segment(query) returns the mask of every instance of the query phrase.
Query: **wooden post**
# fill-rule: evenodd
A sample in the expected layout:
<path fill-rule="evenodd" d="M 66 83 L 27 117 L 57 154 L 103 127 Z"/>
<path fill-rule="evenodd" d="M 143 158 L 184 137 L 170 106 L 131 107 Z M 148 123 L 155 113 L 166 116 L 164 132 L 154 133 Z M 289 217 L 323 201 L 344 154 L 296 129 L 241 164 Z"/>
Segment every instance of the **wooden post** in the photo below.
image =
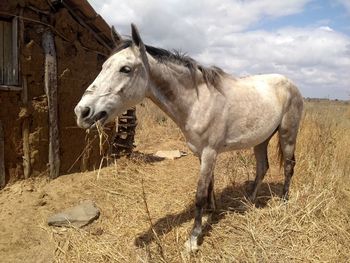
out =
<path fill-rule="evenodd" d="M 4 136 L 2 123 L 0 120 L 0 189 L 1 189 L 5 186 L 6 178 L 5 172 L 4 155 Z"/>
<path fill-rule="evenodd" d="M 31 174 L 31 165 L 30 144 L 29 140 L 30 132 L 30 122 L 28 114 L 28 95 L 27 76 L 22 74 L 22 84 L 21 97 L 24 109 L 24 113 L 22 125 L 23 157 L 23 171 L 25 179 L 29 178 Z M 19 13 L 18 30 L 19 50 L 22 51 L 24 43 L 24 32 L 25 28 L 23 18 L 23 8 L 21 8 Z"/>
<path fill-rule="evenodd" d="M 0 84 L 3 84 L 4 82 L 4 49 L 4 22 L 0 20 Z"/>
<path fill-rule="evenodd" d="M 42 36 L 42 45 L 44 50 L 45 56 L 45 76 L 44 80 L 45 84 L 45 92 L 48 100 L 49 120 L 49 172 L 52 179 L 59 176 L 60 164 L 59 134 L 58 127 L 58 120 L 57 97 L 57 66 L 55 45 L 54 41 L 54 37 L 52 33 L 49 29 L 45 29 Z"/>
<path fill-rule="evenodd" d="M 24 106 L 25 112 L 25 116 L 23 116 L 22 129 L 23 150 L 23 165 L 24 177 L 25 179 L 29 178 L 31 173 L 30 148 L 29 137 L 30 133 L 29 128 L 28 104 L 28 95 L 27 84 L 27 80 L 26 76 L 22 76 L 22 83 L 23 87 L 22 92 L 22 102 Z"/>

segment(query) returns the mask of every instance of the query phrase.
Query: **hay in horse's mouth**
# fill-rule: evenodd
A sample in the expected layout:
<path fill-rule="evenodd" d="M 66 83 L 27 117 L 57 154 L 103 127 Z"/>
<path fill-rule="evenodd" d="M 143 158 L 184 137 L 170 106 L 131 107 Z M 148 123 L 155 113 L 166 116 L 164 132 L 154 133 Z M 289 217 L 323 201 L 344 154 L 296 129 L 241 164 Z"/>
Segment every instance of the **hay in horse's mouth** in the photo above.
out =
<path fill-rule="evenodd" d="M 98 113 L 92 118 L 93 122 L 91 126 L 90 125 L 90 129 L 96 127 L 97 123 L 100 123 L 102 126 L 106 120 L 107 120 L 108 116 L 106 111 L 102 111 Z"/>

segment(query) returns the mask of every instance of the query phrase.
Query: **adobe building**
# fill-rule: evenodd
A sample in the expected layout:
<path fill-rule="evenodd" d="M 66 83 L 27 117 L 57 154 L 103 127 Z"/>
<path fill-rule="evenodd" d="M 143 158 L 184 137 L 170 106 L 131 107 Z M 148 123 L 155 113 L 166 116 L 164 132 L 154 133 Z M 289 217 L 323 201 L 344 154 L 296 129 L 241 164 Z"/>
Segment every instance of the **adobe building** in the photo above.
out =
<path fill-rule="evenodd" d="M 1 0 L 0 5 L 0 188 L 8 182 L 18 179 L 47 174 L 54 178 L 61 174 L 87 170 L 100 167 L 101 158 L 98 133 L 94 132 L 88 133 L 75 125 L 74 108 L 85 90 L 98 74 L 104 62 L 113 47 L 113 43 L 110 36 L 110 27 L 94 10 L 86 0 Z M 114 128 L 112 126 L 107 133 L 111 136 Z M 118 144 L 124 140 L 119 137 Z M 128 126 L 135 127 L 135 118 L 133 124 Z M 136 115 L 131 110 L 131 115 Z"/>

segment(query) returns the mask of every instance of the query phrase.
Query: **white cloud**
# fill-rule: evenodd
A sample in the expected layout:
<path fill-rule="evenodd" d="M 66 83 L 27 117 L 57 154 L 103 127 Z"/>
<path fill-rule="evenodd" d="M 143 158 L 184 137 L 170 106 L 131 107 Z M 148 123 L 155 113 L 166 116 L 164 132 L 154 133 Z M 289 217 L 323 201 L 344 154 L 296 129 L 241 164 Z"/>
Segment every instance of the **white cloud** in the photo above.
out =
<path fill-rule="evenodd" d="M 236 75 L 266 73 L 281 73 L 286 75 L 296 82 L 300 87 L 304 96 L 324 97 L 330 95 L 331 97 L 348 98 L 350 91 L 350 37 L 338 32 L 329 26 L 329 22 L 315 21 L 318 26 L 303 28 L 287 27 L 271 32 L 260 30 L 251 31 L 250 28 L 263 19 L 284 16 L 302 12 L 309 0 L 282 1 L 268 0 L 252 0 L 248 1 L 216 0 L 192 1 L 176 0 L 131 0 L 124 2 L 110 0 L 100 1 L 90 1 L 96 9 L 110 24 L 114 24 L 121 34 L 130 34 L 130 23 L 134 22 L 138 25 L 145 42 L 152 45 L 170 49 L 181 49 L 205 64 L 215 64 Z M 350 1 L 338 0 L 346 3 Z"/>
<path fill-rule="evenodd" d="M 99 1 L 95 0 L 89 0 L 97 10 L 110 24 L 114 24 L 118 30 L 125 34 L 129 32 L 130 23 L 133 22 L 139 26 L 146 40 L 161 44 L 168 48 L 185 48 L 191 52 L 198 50 L 197 46 L 202 47 L 202 43 L 210 41 L 210 35 L 224 35 L 242 31 L 255 23 L 264 17 L 278 17 L 293 14 L 302 11 L 303 7 L 309 0 L 280 1 L 270 0 L 257 0 L 243 1 L 239 0 L 235 1 L 229 0 L 205 0 L 201 1 L 193 0 L 149 0 L 145 1 L 141 0 L 134 0 L 121 2 L 112 0 Z"/>
<path fill-rule="evenodd" d="M 239 74 L 280 73 L 289 77 L 297 83 L 301 88 L 305 96 L 326 96 L 347 98 L 350 92 L 350 38 L 330 28 L 318 27 L 320 28 L 283 28 L 275 32 L 259 31 L 254 31 L 231 34 L 218 41 L 218 43 L 214 43 L 198 56 L 199 60 L 204 61 L 208 64 L 217 64 L 224 68 L 229 72 Z"/>

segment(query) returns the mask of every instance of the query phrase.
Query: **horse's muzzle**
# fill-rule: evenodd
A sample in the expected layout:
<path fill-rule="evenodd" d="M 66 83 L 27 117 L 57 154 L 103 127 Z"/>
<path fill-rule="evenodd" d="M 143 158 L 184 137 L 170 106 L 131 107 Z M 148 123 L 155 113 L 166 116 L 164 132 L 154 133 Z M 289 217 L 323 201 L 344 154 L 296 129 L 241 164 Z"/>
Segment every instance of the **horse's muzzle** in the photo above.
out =
<path fill-rule="evenodd" d="M 76 106 L 74 110 L 77 118 L 77 125 L 82 128 L 86 129 L 95 127 L 98 122 L 103 125 L 106 120 L 107 120 L 108 116 L 107 112 L 106 111 L 102 111 L 95 113 L 93 109 L 90 107 L 88 107 Z"/>

